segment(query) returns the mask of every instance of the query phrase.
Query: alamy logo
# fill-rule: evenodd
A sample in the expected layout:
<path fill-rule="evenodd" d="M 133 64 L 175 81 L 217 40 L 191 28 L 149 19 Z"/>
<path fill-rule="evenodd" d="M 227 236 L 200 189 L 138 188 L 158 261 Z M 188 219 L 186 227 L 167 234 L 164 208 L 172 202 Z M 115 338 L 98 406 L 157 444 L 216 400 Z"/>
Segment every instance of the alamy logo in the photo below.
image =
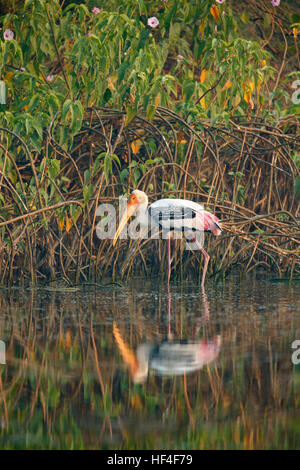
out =
<path fill-rule="evenodd" d="M 0 340 L 0 364 L 4 364 L 6 363 L 5 350 L 5 345 L 4 341 Z"/>
<path fill-rule="evenodd" d="M 291 86 L 295 90 L 292 95 L 292 102 L 297 105 L 300 104 L 300 80 L 298 79 L 294 81 Z"/>
<path fill-rule="evenodd" d="M 291 347 L 296 350 L 292 355 L 291 360 L 294 365 L 296 365 L 300 364 L 300 340 L 296 340 L 292 343 Z M 299 349 L 296 349 L 297 347 Z"/>

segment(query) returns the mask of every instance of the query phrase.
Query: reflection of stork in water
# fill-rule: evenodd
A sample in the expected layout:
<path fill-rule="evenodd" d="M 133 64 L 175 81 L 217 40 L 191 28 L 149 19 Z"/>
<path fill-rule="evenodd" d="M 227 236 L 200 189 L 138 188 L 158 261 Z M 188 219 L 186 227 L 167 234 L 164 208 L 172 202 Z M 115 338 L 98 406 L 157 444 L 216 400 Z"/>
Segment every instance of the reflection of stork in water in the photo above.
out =
<path fill-rule="evenodd" d="M 201 369 L 205 365 L 216 359 L 220 351 L 221 337 L 218 335 L 211 340 L 207 340 L 203 338 L 197 340 L 179 341 L 172 338 L 170 323 L 170 317 L 171 303 L 170 294 L 168 291 L 168 313 L 169 317 L 168 334 L 168 338 L 160 343 L 156 344 L 147 343 L 143 343 L 138 346 L 135 353 L 126 345 L 116 324 L 114 322 L 113 329 L 115 339 L 124 361 L 127 365 L 131 376 L 135 383 L 144 383 L 147 378 L 149 367 L 158 375 L 181 375 Z M 209 309 L 207 299 L 204 290 L 202 291 L 204 303 L 205 314 L 203 319 L 207 321 L 209 317 Z"/>

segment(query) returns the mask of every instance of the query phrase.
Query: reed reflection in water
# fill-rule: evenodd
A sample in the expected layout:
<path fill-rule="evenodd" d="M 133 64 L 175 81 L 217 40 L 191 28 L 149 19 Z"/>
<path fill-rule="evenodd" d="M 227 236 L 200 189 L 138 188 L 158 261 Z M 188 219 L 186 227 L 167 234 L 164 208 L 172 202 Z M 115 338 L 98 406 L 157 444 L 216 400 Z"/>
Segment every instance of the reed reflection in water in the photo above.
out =
<path fill-rule="evenodd" d="M 299 410 L 300 368 L 291 362 L 293 341 L 300 338 L 300 285 L 296 282 L 288 283 L 272 282 L 262 274 L 240 280 L 233 278 L 216 285 L 208 283 L 204 292 L 196 285 L 172 284 L 170 292 L 157 281 L 140 280 L 123 288 L 91 289 L 2 289 L 0 300 L 0 340 L 5 343 L 5 364 L 0 364 L 0 448 L 79 449 L 83 448 L 116 449 L 149 449 L 300 448 Z"/>

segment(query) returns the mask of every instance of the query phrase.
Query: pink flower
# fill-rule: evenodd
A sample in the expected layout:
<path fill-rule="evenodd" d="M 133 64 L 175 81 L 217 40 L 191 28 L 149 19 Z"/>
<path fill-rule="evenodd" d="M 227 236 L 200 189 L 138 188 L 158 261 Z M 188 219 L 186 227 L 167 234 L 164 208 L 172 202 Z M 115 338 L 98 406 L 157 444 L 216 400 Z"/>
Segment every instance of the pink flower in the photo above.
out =
<path fill-rule="evenodd" d="M 225 2 L 225 0 L 216 0 L 216 2 L 221 4 Z"/>
<path fill-rule="evenodd" d="M 4 32 L 3 36 L 5 40 L 10 40 L 14 39 L 14 35 L 13 31 L 9 30 L 11 29 L 6 29 Z"/>
<path fill-rule="evenodd" d="M 92 13 L 95 15 L 99 14 L 103 9 L 101 7 L 101 9 L 97 7 L 95 7 L 92 9 Z"/>
<path fill-rule="evenodd" d="M 48 82 L 52 82 L 54 78 L 53 75 L 48 75 L 46 78 L 46 79 Z"/>
<path fill-rule="evenodd" d="M 90 37 L 93 33 L 90 31 L 87 33 L 87 37 Z"/>
<path fill-rule="evenodd" d="M 158 26 L 159 22 L 159 20 L 155 17 L 150 17 L 152 18 L 148 18 L 147 25 L 151 27 L 152 28 L 154 28 Z"/>
<path fill-rule="evenodd" d="M 272 0 L 271 2 L 274 7 L 276 7 L 280 5 L 280 0 Z"/>
<path fill-rule="evenodd" d="M 177 55 L 176 61 L 178 62 L 176 63 L 179 63 L 183 61 L 184 57 L 181 55 Z"/>

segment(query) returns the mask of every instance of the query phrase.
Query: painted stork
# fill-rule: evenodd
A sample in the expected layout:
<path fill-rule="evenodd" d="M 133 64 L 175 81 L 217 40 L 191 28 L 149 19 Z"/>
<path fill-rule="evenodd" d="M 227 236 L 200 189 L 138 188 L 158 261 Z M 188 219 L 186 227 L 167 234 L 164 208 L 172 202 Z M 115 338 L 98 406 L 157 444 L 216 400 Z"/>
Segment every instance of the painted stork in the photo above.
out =
<path fill-rule="evenodd" d="M 204 266 L 201 285 L 204 286 L 206 273 L 210 257 L 203 247 L 204 239 L 204 232 L 210 232 L 218 236 L 222 231 L 219 220 L 216 216 L 211 213 L 204 210 L 203 206 L 192 201 L 181 199 L 160 199 L 154 202 L 148 208 L 148 198 L 146 194 L 140 190 L 136 190 L 130 195 L 126 209 L 123 214 L 113 240 L 114 245 L 127 222 L 132 215 L 136 216 L 137 221 L 141 227 L 145 229 L 155 227 L 163 231 L 165 235 L 163 238 L 167 238 L 168 242 L 168 285 L 170 280 L 171 268 L 171 251 L 170 240 L 172 232 L 183 232 L 189 243 L 189 249 L 200 249 L 204 257 Z"/>

